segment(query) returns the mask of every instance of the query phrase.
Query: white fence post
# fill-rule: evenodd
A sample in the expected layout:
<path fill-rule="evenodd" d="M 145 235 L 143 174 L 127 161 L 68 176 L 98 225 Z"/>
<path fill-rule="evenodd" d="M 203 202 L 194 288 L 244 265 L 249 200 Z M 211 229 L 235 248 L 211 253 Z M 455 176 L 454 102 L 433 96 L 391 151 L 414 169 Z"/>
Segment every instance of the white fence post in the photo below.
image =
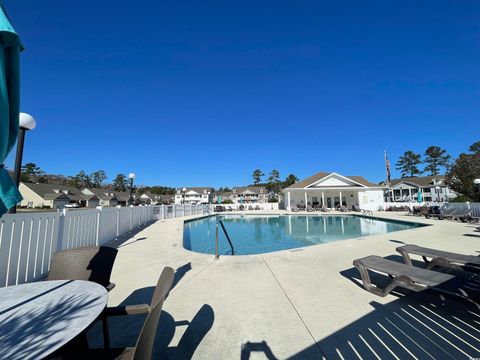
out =
<path fill-rule="evenodd" d="M 133 214 L 133 205 L 130 205 L 129 210 L 129 229 L 131 232 L 132 228 Z"/>
<path fill-rule="evenodd" d="M 95 209 L 97 209 L 96 224 L 96 246 L 99 246 L 100 225 L 100 219 L 102 211 L 102 207 L 100 206 L 99 206 Z"/>

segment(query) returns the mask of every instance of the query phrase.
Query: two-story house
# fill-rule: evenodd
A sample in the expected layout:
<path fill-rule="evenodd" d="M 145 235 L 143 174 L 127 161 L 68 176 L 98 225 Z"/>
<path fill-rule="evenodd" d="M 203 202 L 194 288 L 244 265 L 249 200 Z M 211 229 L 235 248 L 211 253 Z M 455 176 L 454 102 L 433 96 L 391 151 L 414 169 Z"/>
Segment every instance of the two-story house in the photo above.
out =
<path fill-rule="evenodd" d="M 175 197 L 175 204 L 204 204 L 211 203 L 213 192 L 213 188 L 209 187 L 187 187 L 185 188 L 178 188 Z"/>

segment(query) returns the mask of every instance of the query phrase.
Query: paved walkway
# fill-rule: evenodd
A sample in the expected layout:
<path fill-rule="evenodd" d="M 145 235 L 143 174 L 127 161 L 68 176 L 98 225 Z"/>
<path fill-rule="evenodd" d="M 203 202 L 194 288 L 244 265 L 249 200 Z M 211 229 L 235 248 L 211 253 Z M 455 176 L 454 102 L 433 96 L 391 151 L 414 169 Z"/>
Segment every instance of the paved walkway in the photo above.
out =
<path fill-rule="evenodd" d="M 112 276 L 116 286 L 110 294 L 109 305 L 148 302 L 158 277 L 164 266 L 170 266 L 177 270 L 174 287 L 165 303 L 156 348 L 156 358 L 234 359 L 264 359 L 377 358 L 457 358 L 480 357 L 480 313 L 470 305 L 448 298 L 446 301 L 430 291 L 406 296 L 400 293 L 383 298 L 370 294 L 358 286 L 358 273 L 352 266 L 353 259 L 373 254 L 383 256 L 396 255 L 395 248 L 403 243 L 411 243 L 468 254 L 476 254 L 480 247 L 480 238 L 463 235 L 474 232 L 472 226 L 449 221 L 430 220 L 398 214 L 378 212 L 377 216 L 434 224 L 432 226 L 357 239 L 353 239 L 260 255 L 215 257 L 185 250 L 182 245 L 183 219 L 171 219 L 150 225 L 119 246 L 119 252 Z M 133 343 L 142 321 L 138 316 L 112 320 L 113 344 Z"/>

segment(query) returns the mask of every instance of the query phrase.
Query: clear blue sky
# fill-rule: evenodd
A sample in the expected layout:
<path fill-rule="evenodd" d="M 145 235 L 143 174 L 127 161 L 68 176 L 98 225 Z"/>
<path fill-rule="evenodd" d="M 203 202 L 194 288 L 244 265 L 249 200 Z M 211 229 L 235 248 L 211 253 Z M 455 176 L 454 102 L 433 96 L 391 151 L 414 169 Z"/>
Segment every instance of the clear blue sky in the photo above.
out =
<path fill-rule="evenodd" d="M 383 151 L 387 150 L 392 163 L 407 149 L 423 153 L 428 145 L 439 145 L 456 156 L 480 138 L 480 3 L 476 1 L 188 1 L 153 0 L 123 1 L 3 0 L 9 15 L 26 48 L 22 56 L 22 110 L 37 118 L 38 128 L 28 134 L 23 162 L 34 162 L 47 172 L 72 175 L 83 169 L 88 172 L 103 168 L 111 179 L 118 173 L 137 172 L 138 183 L 177 186 L 232 186 L 250 183 L 253 169 L 279 169 L 282 177 L 291 172 L 302 178 L 319 171 L 334 171 L 347 175 L 362 175 L 372 181 L 381 181 L 385 177 Z M 11 155 L 7 165 L 14 166 Z"/>

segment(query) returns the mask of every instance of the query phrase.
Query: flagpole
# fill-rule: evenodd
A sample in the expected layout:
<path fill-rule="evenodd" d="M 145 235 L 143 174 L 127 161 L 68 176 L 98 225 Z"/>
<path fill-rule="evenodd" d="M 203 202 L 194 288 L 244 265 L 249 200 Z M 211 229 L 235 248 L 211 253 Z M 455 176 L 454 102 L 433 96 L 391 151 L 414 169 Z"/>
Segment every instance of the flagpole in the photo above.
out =
<path fill-rule="evenodd" d="M 390 167 L 388 159 L 386 149 L 384 152 L 384 157 L 386 169 L 386 174 L 387 192 L 387 198 L 388 202 L 391 202 L 390 185 Z"/>

